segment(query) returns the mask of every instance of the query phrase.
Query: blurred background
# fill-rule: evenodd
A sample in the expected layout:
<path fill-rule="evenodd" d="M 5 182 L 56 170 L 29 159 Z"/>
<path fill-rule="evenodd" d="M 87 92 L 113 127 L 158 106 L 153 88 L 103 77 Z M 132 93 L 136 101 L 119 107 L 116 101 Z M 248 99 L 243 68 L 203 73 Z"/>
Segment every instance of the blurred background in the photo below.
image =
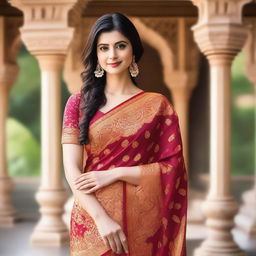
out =
<path fill-rule="evenodd" d="M 77 92 L 81 86 L 80 74 L 83 69 L 81 62 L 81 53 L 92 24 L 101 14 L 119 11 L 130 17 L 140 33 L 145 52 L 139 64 L 140 74 L 137 80 L 140 88 L 144 90 L 162 93 L 172 102 L 179 115 L 184 143 L 184 151 L 190 178 L 189 208 L 187 236 L 188 256 L 192 256 L 206 238 L 208 229 L 204 223 L 207 218 L 201 209 L 209 191 L 211 181 L 215 186 L 216 211 L 219 215 L 215 218 L 220 222 L 218 255 L 239 255 L 234 253 L 225 254 L 225 245 L 221 243 L 223 236 L 230 242 L 234 238 L 236 244 L 251 256 L 256 254 L 256 213 L 256 183 L 255 179 L 256 161 L 255 126 L 256 88 L 256 1 L 228 1 L 224 4 L 214 0 L 201 0 L 208 8 L 204 8 L 199 4 L 200 0 L 188 1 L 184 0 L 174 1 L 98 1 L 62 1 L 60 5 L 42 0 L 38 1 L 13 0 L 9 2 L 2 0 L 0 4 L 0 90 L 0 142 L 0 255 L 13 256 L 69 255 L 68 236 L 69 216 L 72 204 L 72 197 L 64 176 L 62 164 L 59 169 L 42 152 L 42 141 L 48 136 L 48 141 L 44 144 L 51 154 L 61 155 L 61 145 L 55 148 L 52 143 L 54 131 L 60 132 L 61 122 L 49 124 L 53 114 L 62 116 L 65 104 L 70 94 Z M 212 109 L 210 104 L 211 88 L 215 86 L 210 74 L 211 68 L 207 56 L 224 56 L 218 65 L 224 77 L 232 77 L 230 82 L 223 83 L 221 73 L 216 73 L 217 79 L 231 94 L 230 109 L 230 134 L 231 138 L 230 157 L 230 169 L 213 170 L 210 176 L 210 117 Z M 40 216 L 49 217 L 39 208 L 55 210 L 55 201 L 60 210 L 65 207 L 65 214 L 56 214 L 53 219 L 57 224 L 60 219 L 65 219 L 61 231 L 56 228 L 51 238 L 51 224 L 40 222 Z M 220 215 L 236 216 L 235 229 L 225 226 L 231 218 Z M 65 204 L 54 194 L 58 189 L 67 194 Z M 209 24 L 218 25 L 217 34 L 208 38 L 206 34 L 212 30 Z M 42 119 L 47 120 L 49 125 L 46 133 L 42 128 Z M 48 230 L 44 236 L 37 229 L 38 225 Z M 230 56 L 235 58 L 230 64 L 230 74 L 226 60 Z M 195 33 L 206 26 L 206 33 L 199 36 Z M 198 17 L 209 17 L 209 23 Z M 51 87 L 58 88 L 57 97 Z M 223 153 L 223 163 L 229 161 Z M 204 39 L 209 43 L 204 45 L 200 38 Z M 202 252 L 198 252 L 197 256 L 206 255 Z M 223 107 L 223 112 L 228 112 L 227 108 Z M 220 153 L 223 148 L 220 141 Z M 213 37 L 222 36 L 220 40 Z M 57 65 L 63 61 L 61 68 Z M 221 204 L 224 200 L 224 211 Z M 52 204 L 51 197 L 55 200 Z"/>

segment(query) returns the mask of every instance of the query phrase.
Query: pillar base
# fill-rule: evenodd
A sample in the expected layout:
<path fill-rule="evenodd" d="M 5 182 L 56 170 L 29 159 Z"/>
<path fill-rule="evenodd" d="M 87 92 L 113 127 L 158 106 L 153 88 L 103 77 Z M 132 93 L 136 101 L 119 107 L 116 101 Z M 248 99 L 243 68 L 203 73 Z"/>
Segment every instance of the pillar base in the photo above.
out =
<path fill-rule="evenodd" d="M 34 232 L 31 237 L 30 241 L 32 245 L 52 246 L 61 246 L 61 245 L 69 243 L 69 234 L 67 231 L 59 232 L 46 232 L 34 231 Z"/>
<path fill-rule="evenodd" d="M 245 256 L 247 255 L 243 252 L 241 250 L 239 247 L 237 247 L 235 243 L 233 244 L 227 244 L 226 247 L 219 248 L 219 246 L 217 247 L 211 246 L 213 245 L 208 245 L 203 243 L 200 247 L 195 250 L 193 255 L 196 256 L 236 256 Z"/>
<path fill-rule="evenodd" d="M 234 239 L 244 251 L 251 252 L 256 252 L 256 234 L 252 235 L 249 235 L 247 234 L 241 230 L 236 229 L 236 230 L 233 231 Z"/>
<path fill-rule="evenodd" d="M 40 188 L 36 195 L 36 198 L 40 205 L 40 211 L 42 215 L 40 220 L 35 229 L 31 237 L 31 244 L 52 245 L 60 245 L 69 241 L 69 232 L 62 218 L 64 211 L 64 205 L 66 201 L 67 197 L 66 191 L 63 188 L 57 189 Z"/>
<path fill-rule="evenodd" d="M 16 219 L 16 211 L 11 202 L 11 192 L 13 189 L 13 181 L 9 176 L 5 176 L 0 178 L 0 227 L 11 227 L 13 226 Z"/>
<path fill-rule="evenodd" d="M 236 226 L 234 230 L 233 231 L 234 238 L 237 243 L 240 247 L 246 251 L 251 252 L 251 251 L 256 252 L 256 216 L 255 212 L 256 206 L 256 189 L 251 189 L 253 190 L 247 191 L 243 194 L 243 201 L 244 203 L 240 210 L 238 214 L 235 218 L 235 222 Z"/>
<path fill-rule="evenodd" d="M 245 256 L 246 254 L 238 246 L 233 239 L 231 231 L 234 226 L 233 217 L 238 210 L 238 206 L 231 196 L 223 197 L 214 197 L 208 196 L 207 200 L 203 203 L 203 211 L 207 217 L 206 224 L 208 230 L 207 239 L 194 251 L 194 256 Z"/>
<path fill-rule="evenodd" d="M 14 213 L 12 214 L 11 214 L 8 216 L 2 216 L 1 214 L 0 219 L 0 228 L 4 228 L 13 227 L 15 222 L 16 222 L 17 219 L 15 215 L 14 217 Z"/>

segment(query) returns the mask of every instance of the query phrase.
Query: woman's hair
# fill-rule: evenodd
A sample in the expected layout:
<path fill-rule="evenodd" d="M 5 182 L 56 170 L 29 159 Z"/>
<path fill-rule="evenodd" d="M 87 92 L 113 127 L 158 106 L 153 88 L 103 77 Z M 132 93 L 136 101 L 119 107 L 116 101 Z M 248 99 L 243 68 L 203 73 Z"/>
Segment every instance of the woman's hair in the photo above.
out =
<path fill-rule="evenodd" d="M 99 37 L 102 32 L 108 32 L 116 30 L 126 37 L 131 43 L 136 64 L 139 61 L 143 54 L 143 47 L 138 33 L 134 25 L 127 17 L 120 13 L 114 13 L 112 14 L 106 14 L 102 16 L 96 21 L 91 30 L 86 43 L 84 50 L 82 54 L 82 61 L 85 68 L 81 75 L 82 80 L 83 84 L 81 91 L 80 111 L 81 111 L 83 117 L 79 125 L 80 129 L 80 134 L 79 138 L 80 144 L 89 144 L 89 139 L 88 130 L 90 121 L 96 113 L 100 107 L 105 105 L 107 100 L 104 92 L 106 80 L 106 73 L 100 78 L 96 78 L 94 74 L 97 64 L 97 42 Z M 133 83 L 137 86 L 135 79 L 131 77 Z"/>

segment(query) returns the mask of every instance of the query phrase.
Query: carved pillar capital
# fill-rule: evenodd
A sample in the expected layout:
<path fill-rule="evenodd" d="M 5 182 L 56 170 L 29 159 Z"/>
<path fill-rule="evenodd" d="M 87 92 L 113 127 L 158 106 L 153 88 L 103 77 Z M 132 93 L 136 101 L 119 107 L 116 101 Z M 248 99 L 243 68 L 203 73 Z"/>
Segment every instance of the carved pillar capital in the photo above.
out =
<path fill-rule="evenodd" d="M 252 0 L 234 0 L 230 1 L 214 0 L 191 0 L 199 8 L 199 18 L 197 24 L 192 27 L 194 34 L 194 38 L 202 52 L 206 55 L 210 62 L 223 61 L 230 63 L 243 46 L 246 39 L 248 30 L 242 23 L 242 16 L 241 14 L 242 8 L 245 4 L 250 2 Z"/>
<path fill-rule="evenodd" d="M 78 0 L 71 0 L 67 1 L 63 0 L 59 0 L 54 2 L 47 0 L 11 0 L 10 3 L 15 7 L 23 11 L 24 17 L 24 23 L 21 29 L 21 33 L 22 39 L 26 45 L 29 51 L 34 55 L 62 54 L 66 54 L 67 49 L 73 36 L 74 28 L 69 27 L 68 21 L 68 17 L 69 13 L 74 6 Z"/>

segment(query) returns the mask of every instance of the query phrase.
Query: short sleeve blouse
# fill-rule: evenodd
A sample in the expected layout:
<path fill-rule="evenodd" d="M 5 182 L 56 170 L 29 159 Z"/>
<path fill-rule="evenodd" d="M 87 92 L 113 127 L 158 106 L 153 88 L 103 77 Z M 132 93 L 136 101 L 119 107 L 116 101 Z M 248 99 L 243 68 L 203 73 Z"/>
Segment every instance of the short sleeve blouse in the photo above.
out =
<path fill-rule="evenodd" d="M 80 114 L 79 113 L 80 97 L 81 97 L 80 93 L 76 93 L 78 94 L 73 94 L 68 98 L 64 111 L 63 119 L 61 143 L 64 144 L 76 144 L 80 145 L 79 140 L 80 129 L 79 128 L 79 118 Z"/>

